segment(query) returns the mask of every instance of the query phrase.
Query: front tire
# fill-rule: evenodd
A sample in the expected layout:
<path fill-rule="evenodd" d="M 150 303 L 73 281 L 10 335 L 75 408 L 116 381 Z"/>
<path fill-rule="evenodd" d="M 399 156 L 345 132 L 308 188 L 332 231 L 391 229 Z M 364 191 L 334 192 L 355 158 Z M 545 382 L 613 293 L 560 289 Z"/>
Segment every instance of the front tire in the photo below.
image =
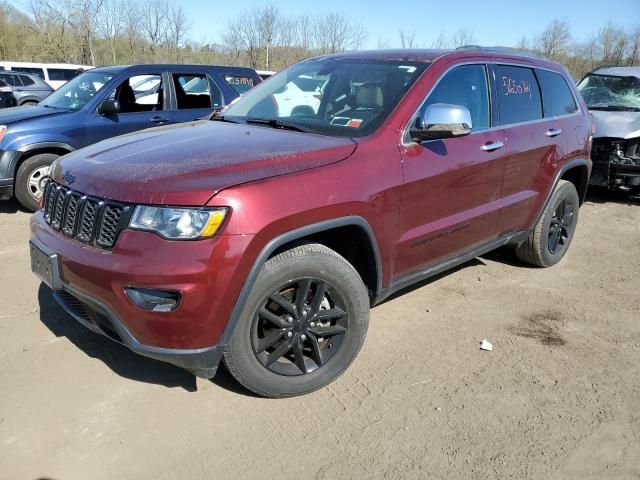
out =
<path fill-rule="evenodd" d="M 541 267 L 549 267 L 559 262 L 567 252 L 573 237 L 577 223 L 580 203 L 576 188 L 570 181 L 560 180 L 553 193 L 540 219 L 526 241 L 515 250 L 519 259 L 527 263 Z"/>
<path fill-rule="evenodd" d="M 306 244 L 285 251 L 269 259 L 261 269 L 230 340 L 224 351 L 225 364 L 232 375 L 246 388 L 259 395 L 269 397 L 288 397 L 310 393 L 330 383 L 343 373 L 356 357 L 364 341 L 369 321 L 369 299 L 367 290 L 356 270 L 341 256 L 334 251 L 320 244 Z"/>
<path fill-rule="evenodd" d="M 39 208 L 40 200 L 44 189 L 45 179 L 48 175 L 50 165 L 58 158 L 58 155 L 47 153 L 35 155 L 23 161 L 17 171 L 15 185 L 15 196 L 22 206 L 31 211 L 35 211 Z"/>

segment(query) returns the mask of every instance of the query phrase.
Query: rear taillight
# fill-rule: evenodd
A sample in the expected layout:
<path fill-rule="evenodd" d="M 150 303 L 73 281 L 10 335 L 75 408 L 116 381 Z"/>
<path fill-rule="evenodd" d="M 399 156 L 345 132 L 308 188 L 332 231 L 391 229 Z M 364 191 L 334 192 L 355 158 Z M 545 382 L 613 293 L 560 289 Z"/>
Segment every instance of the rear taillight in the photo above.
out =
<path fill-rule="evenodd" d="M 0 125 L 0 141 L 1 143 L 5 135 L 7 128 L 5 125 Z"/>

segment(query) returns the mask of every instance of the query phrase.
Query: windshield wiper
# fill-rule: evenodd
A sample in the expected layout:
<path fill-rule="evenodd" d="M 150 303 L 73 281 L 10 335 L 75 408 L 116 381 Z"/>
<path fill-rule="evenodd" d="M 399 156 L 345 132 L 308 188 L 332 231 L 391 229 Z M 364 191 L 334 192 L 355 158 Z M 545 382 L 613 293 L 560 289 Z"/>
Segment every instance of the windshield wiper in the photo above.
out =
<path fill-rule="evenodd" d="M 596 105 L 587 107 L 591 110 L 616 111 L 630 111 L 634 112 L 636 111 L 640 111 L 640 107 L 623 106 L 611 105 Z"/>
<path fill-rule="evenodd" d="M 280 129 L 295 131 L 299 132 L 308 133 L 308 130 L 293 124 L 282 122 L 281 120 L 275 119 L 260 118 L 254 117 L 249 117 L 244 121 L 248 124 L 252 124 L 269 126 L 273 128 Z"/>

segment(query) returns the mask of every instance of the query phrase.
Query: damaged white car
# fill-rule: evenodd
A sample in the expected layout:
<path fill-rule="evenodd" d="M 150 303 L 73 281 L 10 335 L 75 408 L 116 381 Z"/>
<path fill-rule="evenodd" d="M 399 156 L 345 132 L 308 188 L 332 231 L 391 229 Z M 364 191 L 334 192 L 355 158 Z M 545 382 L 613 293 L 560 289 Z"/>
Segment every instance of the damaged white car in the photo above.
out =
<path fill-rule="evenodd" d="M 587 74 L 579 83 L 577 88 L 583 97 L 595 121 L 596 128 L 594 136 L 592 151 L 593 170 L 590 180 L 591 185 L 604 186 L 611 189 L 640 190 L 640 67 L 604 67 Z"/>

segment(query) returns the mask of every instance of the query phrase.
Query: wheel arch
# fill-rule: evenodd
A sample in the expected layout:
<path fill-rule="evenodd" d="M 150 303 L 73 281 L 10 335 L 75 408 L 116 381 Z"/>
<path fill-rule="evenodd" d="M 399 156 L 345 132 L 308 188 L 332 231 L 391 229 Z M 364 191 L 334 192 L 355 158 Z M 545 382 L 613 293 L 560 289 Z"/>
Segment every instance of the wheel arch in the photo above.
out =
<path fill-rule="evenodd" d="M 288 248 L 303 243 L 320 243 L 334 250 L 346 258 L 354 267 L 360 275 L 368 289 L 373 300 L 382 289 L 382 267 L 380 254 L 376 238 L 371 225 L 361 216 L 348 216 L 328 220 L 308 225 L 283 233 L 269 241 L 263 248 L 254 262 L 238 297 L 218 345 L 226 345 L 230 339 L 262 266 L 268 259 Z M 349 234 L 359 235 L 358 240 L 365 241 L 364 249 L 349 249 L 347 239 Z M 357 257 L 363 251 L 367 253 L 363 256 Z M 354 258 L 361 258 L 356 261 L 354 266 Z"/>
<path fill-rule="evenodd" d="M 75 150 L 75 147 L 62 142 L 43 142 L 23 146 L 17 149 L 20 154 L 13 158 L 13 165 L 9 165 L 9 171 L 11 172 L 15 183 L 15 178 L 19 167 L 27 159 L 39 154 L 48 153 L 55 154 L 61 156 L 71 152 Z"/>
<path fill-rule="evenodd" d="M 556 172 L 553 181 L 540 210 L 535 218 L 530 230 L 534 228 L 542 216 L 551 198 L 556 187 L 561 180 L 567 180 L 572 182 L 577 188 L 581 206 L 584 201 L 586 194 L 591 167 L 590 161 L 585 158 L 576 158 L 562 165 Z"/>

